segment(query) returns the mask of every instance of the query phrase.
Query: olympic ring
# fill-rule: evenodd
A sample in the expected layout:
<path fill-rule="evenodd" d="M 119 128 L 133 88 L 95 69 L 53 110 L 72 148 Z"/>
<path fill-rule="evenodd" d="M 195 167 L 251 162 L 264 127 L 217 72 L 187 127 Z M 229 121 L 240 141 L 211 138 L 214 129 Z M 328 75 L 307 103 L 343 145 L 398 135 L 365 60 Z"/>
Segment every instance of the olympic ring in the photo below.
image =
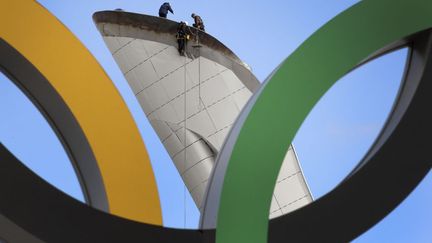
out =
<path fill-rule="evenodd" d="M 233 130 L 237 130 L 238 138 L 232 142 L 232 153 L 225 149 L 220 157 L 227 161 L 219 161 L 218 167 L 224 167 L 227 169 L 217 169 L 213 178 L 223 178 L 223 186 L 219 190 L 221 196 L 217 224 L 217 242 L 267 242 L 268 216 L 273 188 L 285 153 L 306 116 L 317 102 L 336 81 L 376 52 L 395 42 L 432 27 L 432 19 L 427 12 L 432 10 L 432 3 L 428 1 L 397 2 L 386 0 L 381 1 L 362 1 L 333 19 L 314 34 L 295 51 L 280 67 L 262 88 L 255 98 L 255 102 L 250 102 L 242 115 L 244 123 L 238 123 Z M 430 159 L 417 161 L 420 179 L 430 167 Z M 307 222 L 297 222 L 306 227 Z M 420 143 L 426 143 L 427 139 L 423 139 Z M 347 180 L 354 180 L 355 175 Z M 247 205 L 241 203 L 247 201 Z"/>
<path fill-rule="evenodd" d="M 2 8 L 7 9 L 0 17 L 2 55 L 1 68 L 30 98 L 40 109 L 56 132 L 75 167 L 89 204 L 97 208 L 128 218 L 144 222 L 161 225 L 162 220 L 157 189 L 149 158 L 139 132 L 127 107 L 112 82 L 94 58 L 72 33 L 45 9 L 34 0 L 12 1 L 0 1 Z M 28 65 L 33 65 L 41 73 L 40 78 L 22 71 L 33 69 Z M 16 53 L 20 53 L 32 64 L 27 64 Z"/>

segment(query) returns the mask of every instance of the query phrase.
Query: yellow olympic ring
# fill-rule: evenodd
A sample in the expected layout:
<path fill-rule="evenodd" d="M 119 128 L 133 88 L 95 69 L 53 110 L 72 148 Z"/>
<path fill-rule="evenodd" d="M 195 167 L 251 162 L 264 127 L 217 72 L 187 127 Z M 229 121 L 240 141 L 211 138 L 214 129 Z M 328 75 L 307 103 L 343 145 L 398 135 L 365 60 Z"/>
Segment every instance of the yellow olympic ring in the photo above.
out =
<path fill-rule="evenodd" d="M 0 17 L 0 28 L 1 38 L 18 51 L 39 70 L 61 97 L 78 122 L 93 152 L 102 177 L 107 196 L 110 212 L 116 215 L 139 221 L 158 225 L 162 224 L 161 212 L 156 183 L 148 155 L 135 123 L 126 105 L 108 76 L 90 53 L 70 31 L 50 13 L 35 1 L 31 0 L 8 1 L 2 0 L 0 6 L 4 10 Z"/>

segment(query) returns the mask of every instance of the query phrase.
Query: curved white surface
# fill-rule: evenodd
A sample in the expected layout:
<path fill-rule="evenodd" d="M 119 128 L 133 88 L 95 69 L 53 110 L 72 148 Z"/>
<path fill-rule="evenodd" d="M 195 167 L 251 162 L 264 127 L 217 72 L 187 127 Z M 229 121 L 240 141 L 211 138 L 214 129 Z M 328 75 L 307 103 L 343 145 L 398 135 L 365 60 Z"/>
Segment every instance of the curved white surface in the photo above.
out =
<path fill-rule="evenodd" d="M 202 203 L 206 193 L 208 181 L 214 167 L 215 160 L 222 147 L 229 132 L 241 111 L 257 88 L 251 84 L 252 73 L 239 72 L 237 65 L 235 72 L 225 65 L 218 64 L 216 55 L 209 59 L 200 55 L 200 47 L 193 47 L 193 43 L 189 43 L 186 56 L 180 56 L 175 45 L 166 44 L 175 42 L 168 40 L 162 43 L 145 39 L 147 29 L 137 30 L 130 26 L 111 24 L 97 24 L 106 43 L 152 125 L 168 152 L 193 198 L 198 208 L 202 211 Z M 291 146 L 287 153 L 277 181 L 269 215 L 273 218 L 287 213 L 311 202 L 312 198 L 301 171 L 294 149 Z M 132 38 L 130 33 L 136 33 L 141 38 Z M 248 77 L 244 82 L 237 76 Z M 218 52 L 207 50 L 206 55 Z M 155 32 L 147 34 L 154 38 Z"/>

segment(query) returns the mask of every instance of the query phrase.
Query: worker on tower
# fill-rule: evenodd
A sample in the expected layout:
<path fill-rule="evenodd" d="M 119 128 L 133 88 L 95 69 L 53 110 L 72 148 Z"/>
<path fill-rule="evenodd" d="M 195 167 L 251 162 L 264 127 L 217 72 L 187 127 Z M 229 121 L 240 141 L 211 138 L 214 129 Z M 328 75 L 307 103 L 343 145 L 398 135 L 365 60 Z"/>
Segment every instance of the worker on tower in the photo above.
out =
<path fill-rule="evenodd" d="M 166 2 L 162 4 L 159 10 L 159 17 L 166 18 L 167 18 L 168 11 L 172 13 L 173 15 L 174 13 L 169 3 L 170 2 Z"/>
<path fill-rule="evenodd" d="M 198 28 L 200 30 L 205 32 L 204 24 L 202 18 L 198 15 L 197 15 L 194 13 L 192 13 L 191 17 L 193 18 L 195 23 L 194 22 L 193 27 Z"/>
<path fill-rule="evenodd" d="M 187 43 L 188 38 L 189 40 L 190 35 L 189 35 L 187 30 L 187 26 L 185 22 L 181 21 L 177 29 L 177 32 L 176 36 L 178 44 L 178 50 L 180 55 L 184 56 Z"/>

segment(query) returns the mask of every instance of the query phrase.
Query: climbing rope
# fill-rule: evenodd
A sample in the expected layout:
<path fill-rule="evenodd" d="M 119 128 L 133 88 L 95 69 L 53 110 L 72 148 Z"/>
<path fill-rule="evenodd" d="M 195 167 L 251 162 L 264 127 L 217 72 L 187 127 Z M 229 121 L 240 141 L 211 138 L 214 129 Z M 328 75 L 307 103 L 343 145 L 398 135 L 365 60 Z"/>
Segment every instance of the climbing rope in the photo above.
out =
<path fill-rule="evenodd" d="M 193 45 L 194 48 L 198 48 L 198 55 L 197 53 L 198 59 L 198 109 L 199 113 L 202 109 L 201 104 L 201 64 L 201 47 L 199 36 L 199 31 L 197 28 L 195 34 L 194 32 L 195 45 Z M 193 33 L 190 29 L 190 27 L 188 27 L 190 32 Z"/>
<path fill-rule="evenodd" d="M 201 75 L 201 60 L 200 47 L 198 47 L 198 111 L 200 112 L 202 107 L 201 106 Z M 198 41 L 198 46 L 199 44 L 199 39 Z"/>
<path fill-rule="evenodd" d="M 186 141 L 187 121 L 187 114 L 186 116 L 187 108 L 187 97 L 186 93 L 187 89 L 187 81 L 186 83 L 187 74 L 186 76 L 187 71 L 186 67 L 187 63 L 187 58 L 185 54 L 184 59 L 184 142 L 183 140 L 184 146 L 184 155 L 183 168 L 183 172 L 186 171 L 186 148 L 187 146 Z M 183 199 L 184 211 L 184 220 L 183 218 L 184 224 L 184 228 L 186 228 L 187 211 L 186 206 L 186 185 L 184 181 Z"/>

